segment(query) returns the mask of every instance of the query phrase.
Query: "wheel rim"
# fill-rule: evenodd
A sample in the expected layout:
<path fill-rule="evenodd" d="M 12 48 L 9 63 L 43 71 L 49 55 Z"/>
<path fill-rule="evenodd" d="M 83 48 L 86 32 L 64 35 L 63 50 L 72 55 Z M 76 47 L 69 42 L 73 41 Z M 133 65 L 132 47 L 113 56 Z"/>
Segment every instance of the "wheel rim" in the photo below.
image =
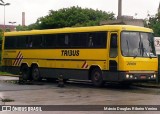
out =
<path fill-rule="evenodd" d="M 101 87 L 104 83 L 102 76 L 102 74 L 101 70 L 97 69 L 96 69 L 92 71 L 92 81 L 94 85 L 94 86 Z"/>
<path fill-rule="evenodd" d="M 99 72 L 95 72 L 94 79 L 96 82 L 99 81 L 100 77 L 100 73 Z"/>
<path fill-rule="evenodd" d="M 34 81 L 41 81 L 41 79 L 42 79 L 40 75 L 39 68 L 37 67 L 33 67 L 32 70 L 32 77 Z"/>

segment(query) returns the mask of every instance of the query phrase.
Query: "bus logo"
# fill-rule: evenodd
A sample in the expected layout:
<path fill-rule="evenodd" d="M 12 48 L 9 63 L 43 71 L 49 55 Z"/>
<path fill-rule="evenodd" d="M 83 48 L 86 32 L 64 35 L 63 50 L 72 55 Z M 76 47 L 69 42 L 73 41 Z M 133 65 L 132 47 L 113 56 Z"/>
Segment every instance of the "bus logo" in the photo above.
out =
<path fill-rule="evenodd" d="M 13 65 L 15 66 L 19 66 L 23 59 L 23 56 L 21 52 L 19 50 L 19 54 L 18 52 L 17 56 L 14 61 Z"/>

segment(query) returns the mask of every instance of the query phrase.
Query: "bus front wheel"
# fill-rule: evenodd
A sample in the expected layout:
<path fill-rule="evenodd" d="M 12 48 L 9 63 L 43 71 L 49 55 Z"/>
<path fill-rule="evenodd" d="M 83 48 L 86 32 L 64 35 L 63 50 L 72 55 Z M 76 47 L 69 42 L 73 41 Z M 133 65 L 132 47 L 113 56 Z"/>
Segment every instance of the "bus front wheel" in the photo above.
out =
<path fill-rule="evenodd" d="M 41 79 L 42 79 L 40 75 L 39 68 L 37 66 L 33 66 L 32 69 L 32 73 L 31 71 L 32 77 L 32 79 L 35 81 L 41 81 Z"/>
<path fill-rule="evenodd" d="M 98 68 L 96 68 L 92 70 L 91 75 L 91 79 L 93 83 L 94 86 L 99 87 L 103 86 L 104 82 L 103 78 L 102 77 L 102 71 Z"/>

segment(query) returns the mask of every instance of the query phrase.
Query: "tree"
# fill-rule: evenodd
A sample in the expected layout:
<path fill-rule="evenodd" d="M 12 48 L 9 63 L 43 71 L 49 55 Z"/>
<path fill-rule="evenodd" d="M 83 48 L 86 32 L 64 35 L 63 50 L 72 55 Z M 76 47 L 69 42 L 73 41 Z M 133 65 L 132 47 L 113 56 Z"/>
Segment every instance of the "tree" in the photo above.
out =
<path fill-rule="evenodd" d="M 50 10 L 48 15 L 44 17 L 39 18 L 35 24 L 29 25 L 28 29 L 45 29 L 58 28 L 67 27 L 84 26 L 90 26 L 99 25 L 100 21 L 107 20 L 111 20 L 115 19 L 114 14 L 109 12 L 108 13 L 100 10 L 87 9 L 89 8 L 82 9 L 82 8 L 77 6 L 77 7 L 74 6 L 70 8 L 64 8 L 57 11 Z"/>
<path fill-rule="evenodd" d="M 148 20 L 147 18 L 146 21 L 146 27 L 148 27 L 152 29 L 153 29 L 154 33 L 156 37 L 160 37 L 160 13 L 158 13 L 154 16 L 149 16 Z"/>
<path fill-rule="evenodd" d="M 16 31 L 24 31 L 29 30 L 27 26 L 23 26 L 19 25 L 17 26 L 16 27 Z"/>
<path fill-rule="evenodd" d="M 3 30 L 1 28 L 0 30 L 0 41 L 2 41 L 3 34 Z"/>
<path fill-rule="evenodd" d="M 0 29 L 0 61 L 1 59 L 1 55 L 2 43 L 3 31 L 4 30 Z"/>

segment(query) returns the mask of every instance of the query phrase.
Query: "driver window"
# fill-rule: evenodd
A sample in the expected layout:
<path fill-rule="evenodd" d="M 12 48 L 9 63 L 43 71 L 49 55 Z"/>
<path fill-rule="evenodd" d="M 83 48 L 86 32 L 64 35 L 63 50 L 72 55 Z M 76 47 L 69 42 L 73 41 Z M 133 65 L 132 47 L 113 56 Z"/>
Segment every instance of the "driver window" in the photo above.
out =
<path fill-rule="evenodd" d="M 117 48 L 117 35 L 118 34 L 115 33 L 111 34 L 110 45 L 110 57 L 113 58 L 117 57 L 118 53 Z"/>

